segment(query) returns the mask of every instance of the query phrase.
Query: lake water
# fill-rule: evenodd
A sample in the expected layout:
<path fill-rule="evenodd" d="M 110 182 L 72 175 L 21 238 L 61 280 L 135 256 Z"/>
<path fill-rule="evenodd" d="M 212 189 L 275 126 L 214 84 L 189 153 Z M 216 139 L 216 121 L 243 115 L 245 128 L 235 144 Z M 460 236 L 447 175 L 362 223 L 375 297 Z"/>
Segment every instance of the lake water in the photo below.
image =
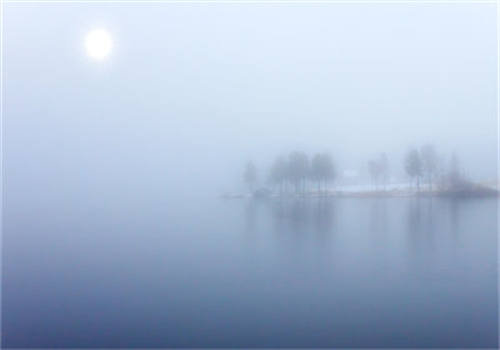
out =
<path fill-rule="evenodd" d="M 388 347 L 438 348 L 498 347 L 497 252 L 497 199 L 473 199 L 461 200 L 418 198 L 357 199 L 353 198 L 260 201 L 205 199 L 172 202 L 116 203 L 93 203 L 76 205 L 32 203 L 7 203 L 4 213 L 2 307 L 3 347 L 147 347 Z"/>

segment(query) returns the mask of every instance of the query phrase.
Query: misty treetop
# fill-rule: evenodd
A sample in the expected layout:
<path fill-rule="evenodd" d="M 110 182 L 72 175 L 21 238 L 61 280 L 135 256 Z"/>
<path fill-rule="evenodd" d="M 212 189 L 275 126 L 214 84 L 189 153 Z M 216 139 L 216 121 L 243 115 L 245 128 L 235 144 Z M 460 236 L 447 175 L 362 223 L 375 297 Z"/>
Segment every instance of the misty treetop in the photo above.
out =
<path fill-rule="evenodd" d="M 423 176 L 425 176 L 430 190 L 432 189 L 432 186 L 436 179 L 438 169 L 439 161 L 438 155 L 433 145 L 429 144 L 425 144 L 427 145 L 422 146 L 420 152 L 421 164 Z"/>
<path fill-rule="evenodd" d="M 411 180 L 416 179 L 417 191 L 420 187 L 420 179 L 422 175 L 422 164 L 419 152 L 415 149 L 410 149 L 405 158 L 405 162 L 404 164 L 406 172 Z"/>
<path fill-rule="evenodd" d="M 430 144 L 427 144 L 422 146 L 419 150 L 415 148 L 410 149 L 406 155 L 405 160 L 405 170 L 409 177 L 416 182 L 417 191 L 420 190 L 420 182 L 422 178 L 427 182 L 429 191 L 431 191 L 437 180 L 439 167 L 441 167 L 439 158 L 434 146 Z"/>
<path fill-rule="evenodd" d="M 372 190 L 367 192 L 358 189 L 348 193 L 364 194 L 387 193 L 387 185 L 392 184 L 391 193 L 402 194 L 421 193 L 422 183 L 427 185 L 425 193 L 434 194 L 453 193 L 464 190 L 470 194 L 479 189 L 478 185 L 466 179 L 460 165 L 457 155 L 453 154 L 449 163 L 449 168 L 446 172 L 444 157 L 438 154 L 434 146 L 430 144 L 426 144 L 418 148 L 415 147 L 408 149 L 403 159 L 402 168 L 406 176 L 398 183 L 394 183 L 390 173 L 391 167 L 386 153 L 381 153 L 367 162 L 367 172 L 371 180 Z M 253 162 L 249 161 L 246 165 L 243 172 L 243 180 L 250 194 L 259 197 L 271 196 L 272 192 L 280 195 L 293 193 L 297 195 L 312 194 L 341 194 L 347 187 L 336 186 L 336 192 L 329 192 L 330 185 L 337 179 L 338 169 L 331 155 L 327 152 L 319 152 L 310 156 L 303 151 L 294 151 L 287 154 L 278 155 L 272 163 L 264 178 L 273 189 L 258 186 L 259 182 L 257 168 Z M 364 185 L 360 183 L 350 183 L 355 186 Z M 343 181 L 345 186 L 347 180 L 344 177 Z M 412 188 L 416 189 L 415 193 Z"/>
<path fill-rule="evenodd" d="M 376 159 L 368 161 L 368 170 L 370 175 L 371 181 L 373 186 L 378 189 L 378 188 L 381 183 L 384 189 L 387 184 L 389 179 L 389 163 L 387 155 L 383 153 Z"/>
<path fill-rule="evenodd" d="M 329 153 L 319 153 L 314 155 L 311 162 L 310 176 L 317 184 L 317 188 L 319 193 L 323 187 L 321 186 L 326 187 L 327 183 L 334 180 L 336 176 L 336 168 L 332 158 Z"/>
<path fill-rule="evenodd" d="M 410 185 L 416 185 L 416 193 L 421 193 L 421 181 L 428 185 L 426 193 L 430 194 L 460 196 L 464 197 L 477 196 L 484 196 L 499 195 L 497 189 L 476 183 L 472 181 L 466 176 L 456 153 L 452 154 L 449 162 L 445 162 L 445 157 L 440 156 L 432 144 L 426 144 L 421 147 L 408 149 L 404 161 L 404 166 L 406 173 L 410 179 Z"/>
<path fill-rule="evenodd" d="M 302 194 L 306 192 L 309 183 L 315 183 L 318 193 L 322 191 L 326 191 L 327 184 L 335 180 L 337 172 L 332 156 L 328 153 L 318 153 L 310 157 L 305 153 L 300 151 L 294 151 L 286 155 L 279 155 L 273 162 L 269 171 L 268 180 L 270 184 L 280 191 L 280 195 L 291 190 L 297 194 Z M 251 174 L 255 171 L 249 164 L 254 164 L 250 162 L 247 166 L 244 173 L 245 184 L 250 185 L 250 178 L 255 177 Z"/>

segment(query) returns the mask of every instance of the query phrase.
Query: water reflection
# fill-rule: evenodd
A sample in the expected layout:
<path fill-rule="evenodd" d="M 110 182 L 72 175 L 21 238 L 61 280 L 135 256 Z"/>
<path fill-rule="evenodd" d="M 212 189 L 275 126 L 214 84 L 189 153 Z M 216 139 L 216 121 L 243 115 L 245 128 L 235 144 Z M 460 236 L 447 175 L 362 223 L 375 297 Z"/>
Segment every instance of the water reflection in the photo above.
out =
<path fill-rule="evenodd" d="M 458 236 L 459 226 L 460 208 L 460 204 L 461 206 L 460 200 L 451 200 L 449 201 L 450 213 L 450 219 L 451 231 L 455 240 Z"/>
<path fill-rule="evenodd" d="M 327 198 L 319 198 L 316 202 L 314 213 L 315 220 L 314 220 L 316 232 L 323 238 L 328 237 L 332 231 L 334 226 L 334 213 L 335 215 L 334 201 Z"/>
<path fill-rule="evenodd" d="M 407 212 L 407 232 L 409 236 L 409 241 L 414 249 L 418 249 L 421 247 L 427 247 L 431 246 L 435 235 L 438 224 L 435 217 L 437 209 L 433 198 L 421 198 L 417 197 L 408 199 Z"/>
<path fill-rule="evenodd" d="M 265 230 L 266 220 L 271 222 L 273 232 L 280 234 L 299 236 L 313 235 L 321 238 L 325 238 L 334 230 L 335 220 L 335 200 L 328 198 L 300 199 L 288 199 L 269 200 L 269 201 L 250 200 L 245 203 L 245 228 L 246 232 L 255 232 Z"/>
<path fill-rule="evenodd" d="M 378 233 L 382 233 L 386 231 L 388 222 L 387 210 L 387 199 L 383 198 L 372 200 L 370 202 L 370 228 L 372 232 Z"/>
<path fill-rule="evenodd" d="M 335 213 L 333 201 L 327 198 L 316 198 L 318 199 L 304 200 L 297 199 L 287 200 L 280 200 L 276 201 L 271 204 L 271 211 L 275 232 L 287 232 L 295 234 L 313 234 L 319 237 L 325 237 L 332 231 L 334 224 L 334 213 Z"/>
<path fill-rule="evenodd" d="M 65 240 L 54 245 L 54 239 L 35 231 L 28 245 L 12 233 L 6 237 L 10 253 L 6 263 L 9 278 L 4 281 L 4 304 L 8 306 L 2 315 L 9 343 L 50 348 L 77 345 L 81 347 L 105 347 L 116 339 L 137 347 L 195 347 L 228 348 L 233 347 L 402 348 L 487 348 L 497 344 L 497 201 L 417 198 L 285 198 L 281 200 L 240 200 L 203 203 L 205 210 L 184 212 L 182 207 L 168 218 L 158 214 L 156 223 L 163 231 L 152 229 L 153 217 L 143 211 L 136 216 L 138 226 L 102 216 L 99 227 L 121 226 L 106 236 L 92 226 L 82 226 L 82 235 L 61 235 Z M 62 339 L 60 330 L 68 325 L 68 310 L 83 322 L 71 322 L 72 333 Z M 82 334 L 88 337 L 89 343 L 79 341 Z M 124 327 L 141 332 L 123 332 Z M 26 224 L 24 230 L 29 233 L 32 228 Z M 44 269 L 40 269 L 39 261 L 44 261 Z"/>
<path fill-rule="evenodd" d="M 249 200 L 245 205 L 245 232 L 250 233 L 254 232 L 256 230 L 257 220 L 257 216 L 258 206 L 260 202 L 259 201 Z"/>
<path fill-rule="evenodd" d="M 460 222 L 460 200 L 419 197 L 395 199 L 387 198 L 365 199 L 303 198 L 286 198 L 270 200 L 248 200 L 244 202 L 244 230 L 248 233 L 267 235 L 271 232 L 281 236 L 294 237 L 314 237 L 318 239 L 325 239 L 331 236 L 333 232 L 337 232 L 346 234 L 356 227 L 364 234 L 370 233 L 370 240 L 390 239 L 390 234 L 397 230 L 408 242 L 414 250 L 432 248 L 436 237 L 442 239 L 457 238 Z M 365 215 L 368 220 L 363 222 L 359 220 L 359 215 Z"/>
<path fill-rule="evenodd" d="M 310 215 L 308 206 L 304 200 L 284 199 L 280 199 L 270 203 L 270 212 L 275 232 L 284 232 L 298 234 L 304 233 L 308 225 Z"/>

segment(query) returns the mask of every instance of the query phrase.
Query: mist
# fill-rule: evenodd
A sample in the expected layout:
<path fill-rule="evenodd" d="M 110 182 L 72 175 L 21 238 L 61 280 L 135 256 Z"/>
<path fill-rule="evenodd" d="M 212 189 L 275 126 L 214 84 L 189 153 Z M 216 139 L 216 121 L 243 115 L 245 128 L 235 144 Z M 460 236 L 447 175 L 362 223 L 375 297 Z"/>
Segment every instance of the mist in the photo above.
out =
<path fill-rule="evenodd" d="M 5 128 L 6 132 L 5 155 L 8 187 L 29 181 L 40 190 L 54 183 L 86 192 L 94 190 L 102 196 L 111 191 L 141 193 L 145 196 L 171 192 L 216 191 L 234 188 L 239 184 L 243 165 L 251 159 L 264 168 L 277 154 L 294 150 L 331 151 L 340 169 L 362 169 L 370 158 L 383 151 L 389 156 L 394 169 L 401 168 L 404 153 L 411 147 L 431 142 L 447 157 L 456 151 L 471 177 L 483 180 L 496 178 L 496 73 L 495 13 L 487 6 L 462 5 L 414 6 L 382 5 L 355 6 L 343 5 L 197 5 L 162 4 L 154 7 L 125 4 L 120 6 L 79 4 L 64 6 L 56 5 L 10 4 L 6 6 L 5 37 Z M 114 35 L 113 55 L 105 62 L 93 62 L 84 55 L 82 33 L 93 25 L 104 26 Z"/>
<path fill-rule="evenodd" d="M 3 264 L 3 345 L 11 347 L 262 347 L 454 347 L 494 347 L 498 346 L 497 277 L 497 171 L 498 167 L 497 76 L 497 21 L 495 4 L 442 4 L 170 3 L 8 3 L 3 4 Z M 467 199 L 453 197 L 457 193 L 425 181 L 425 174 L 412 175 L 411 152 L 432 144 L 448 178 L 467 188 Z M 277 157 L 293 158 L 294 152 L 326 160 L 328 176 L 269 181 Z M 93 29 L 103 29 L 113 38 L 110 56 L 95 61 L 85 50 L 85 36 Z M 381 155 L 387 156 L 386 180 L 373 183 L 373 169 Z M 346 185 L 366 186 L 370 190 L 350 197 L 343 192 Z M 471 186 L 490 184 L 488 198 L 476 198 Z M 455 158 L 460 160 L 461 181 L 447 173 Z M 389 195 L 390 186 L 400 186 Z"/>

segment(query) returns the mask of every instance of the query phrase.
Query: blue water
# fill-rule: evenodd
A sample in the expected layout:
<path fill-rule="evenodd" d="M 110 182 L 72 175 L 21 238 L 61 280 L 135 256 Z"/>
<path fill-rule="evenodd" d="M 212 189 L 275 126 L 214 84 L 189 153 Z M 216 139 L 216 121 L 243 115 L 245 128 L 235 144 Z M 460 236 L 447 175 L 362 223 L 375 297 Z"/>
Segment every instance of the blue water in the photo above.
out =
<path fill-rule="evenodd" d="M 308 347 L 493 348 L 498 346 L 497 257 L 497 203 L 495 199 L 458 200 L 421 198 L 276 200 L 272 201 L 226 200 L 207 198 L 194 201 L 145 201 L 141 203 L 111 202 L 74 205 L 34 203 L 6 203 L 3 240 L 2 323 L 3 346 L 23 348 L 92 347 L 252 347 Z"/>

